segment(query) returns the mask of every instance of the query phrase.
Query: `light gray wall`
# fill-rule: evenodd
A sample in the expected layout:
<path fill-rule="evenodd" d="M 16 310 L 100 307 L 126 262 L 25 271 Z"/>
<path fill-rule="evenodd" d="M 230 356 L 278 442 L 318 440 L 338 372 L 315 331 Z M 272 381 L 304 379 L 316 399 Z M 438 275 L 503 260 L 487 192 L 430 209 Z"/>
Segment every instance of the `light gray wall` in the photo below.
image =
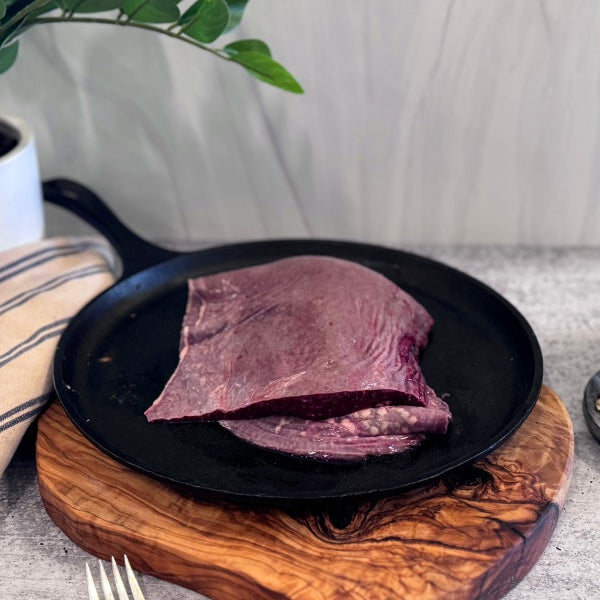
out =
<path fill-rule="evenodd" d="M 25 116 L 36 130 L 43 177 L 70 176 L 92 186 L 132 226 L 150 239 L 227 240 L 306 235 L 364 240 L 395 246 L 423 242 L 594 245 L 600 244 L 600 1 L 586 0 L 250 0 L 241 30 L 232 37 L 257 37 L 268 41 L 276 57 L 295 74 L 307 91 L 298 97 L 256 82 L 243 72 L 187 45 L 141 31 L 73 24 L 38 27 L 23 36 L 20 57 L 12 71 L 0 78 L 0 110 Z M 52 212 L 51 233 L 66 225 L 61 216 Z"/>

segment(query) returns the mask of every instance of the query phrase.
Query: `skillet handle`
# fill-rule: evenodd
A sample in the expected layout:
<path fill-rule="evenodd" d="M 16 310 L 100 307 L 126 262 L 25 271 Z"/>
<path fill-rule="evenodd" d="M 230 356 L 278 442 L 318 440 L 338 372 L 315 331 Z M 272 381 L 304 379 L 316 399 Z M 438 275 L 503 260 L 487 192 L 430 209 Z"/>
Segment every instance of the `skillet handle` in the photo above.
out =
<path fill-rule="evenodd" d="M 43 183 L 43 194 L 45 200 L 64 208 L 77 215 L 107 238 L 121 259 L 123 268 L 121 279 L 124 279 L 144 269 L 179 255 L 178 253 L 153 245 L 140 237 L 125 226 L 99 197 L 89 189 L 74 181 L 66 179 L 54 179 Z"/>

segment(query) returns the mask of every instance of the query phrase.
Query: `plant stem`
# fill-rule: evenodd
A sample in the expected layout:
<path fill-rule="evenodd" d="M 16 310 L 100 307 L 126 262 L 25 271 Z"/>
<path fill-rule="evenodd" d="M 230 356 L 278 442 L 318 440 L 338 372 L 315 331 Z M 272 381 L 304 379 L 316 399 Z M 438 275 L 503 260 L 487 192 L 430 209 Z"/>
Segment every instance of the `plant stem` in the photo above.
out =
<path fill-rule="evenodd" d="M 128 24 L 137 13 L 142 9 L 149 4 L 149 0 L 147 0 L 141 4 L 134 9 L 132 13 L 127 15 L 124 21 L 124 24 Z"/>
<path fill-rule="evenodd" d="M 6 31 L 10 30 L 12 26 L 20 22 L 28 16 L 32 12 L 42 7 L 47 4 L 52 0 L 35 0 L 30 4 L 29 4 L 22 9 L 17 13 L 8 21 L 1 26 L 0 31 L 0 35 Z"/>
<path fill-rule="evenodd" d="M 78 0 L 78 2 L 72 7 L 68 13 L 63 13 L 65 17 L 69 20 L 73 18 L 74 13 L 78 10 L 85 1 L 86 0 Z"/>
<path fill-rule="evenodd" d="M 144 23 L 92 17 L 74 17 L 66 18 L 59 16 L 55 17 L 37 17 L 33 23 L 37 24 L 46 23 L 86 23 L 105 24 L 132 27 L 163 34 L 175 39 L 185 42 L 211 53 L 224 60 L 229 61 L 229 58 L 223 54 L 221 50 L 213 48 L 189 38 L 180 37 L 180 34 L 172 31 Z"/>

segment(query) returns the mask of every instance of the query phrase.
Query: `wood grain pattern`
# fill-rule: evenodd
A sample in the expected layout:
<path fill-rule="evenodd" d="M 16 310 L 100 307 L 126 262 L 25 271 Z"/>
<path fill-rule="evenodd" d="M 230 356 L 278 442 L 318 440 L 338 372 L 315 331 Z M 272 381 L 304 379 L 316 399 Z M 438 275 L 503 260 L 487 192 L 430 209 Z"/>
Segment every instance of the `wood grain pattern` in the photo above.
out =
<path fill-rule="evenodd" d="M 553 531 L 569 485 L 573 459 L 573 433 L 569 416 L 559 398 L 546 387 L 526 423 L 506 444 L 473 466 L 397 497 L 332 505 L 315 510 L 242 507 L 224 503 L 206 503 L 179 493 L 166 485 L 124 467 L 96 449 L 81 436 L 56 402 L 40 419 L 37 444 L 37 460 L 41 497 L 50 516 L 79 546 L 102 558 L 127 553 L 135 568 L 198 591 L 214 599 L 292 599 L 297 600 L 415 598 L 430 599 L 499 598 L 524 577 L 539 558 Z"/>

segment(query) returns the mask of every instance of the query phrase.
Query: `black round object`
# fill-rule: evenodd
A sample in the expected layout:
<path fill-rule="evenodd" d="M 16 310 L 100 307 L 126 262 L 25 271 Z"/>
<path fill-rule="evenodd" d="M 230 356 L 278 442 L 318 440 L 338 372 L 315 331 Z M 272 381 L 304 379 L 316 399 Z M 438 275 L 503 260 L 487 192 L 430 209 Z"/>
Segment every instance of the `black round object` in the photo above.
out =
<path fill-rule="evenodd" d="M 589 381 L 586 386 L 584 391 L 583 406 L 584 416 L 589 430 L 596 439 L 600 442 L 600 372 L 597 372 Z"/>
<path fill-rule="evenodd" d="M 266 500 L 271 502 L 320 501 L 396 492 L 439 476 L 486 455 L 511 436 L 529 414 L 539 396 L 542 380 L 542 357 L 536 337 L 524 317 L 500 295 L 472 277 L 440 263 L 413 254 L 371 245 L 331 241 L 297 240 L 254 242 L 223 246 L 178 256 L 153 246 L 151 261 L 159 263 L 130 276 L 127 252 L 140 264 L 140 252 L 148 246 L 129 232 L 127 240 L 109 212 L 109 225 L 103 229 L 97 205 L 93 213 L 79 205 L 72 209 L 98 227 L 115 243 L 124 260 L 126 276 L 87 306 L 72 321 L 60 340 L 55 359 L 55 388 L 68 415 L 89 440 L 123 464 L 195 492 L 246 501 Z M 148 423 L 143 413 L 161 391 L 177 364 L 180 327 L 185 308 L 187 278 L 254 265 L 298 254 L 327 255 L 355 261 L 382 273 L 420 301 L 436 321 L 421 363 L 428 384 L 447 400 L 454 417 L 447 435 L 431 437 L 413 451 L 401 455 L 367 459 L 357 463 L 331 462 L 293 457 L 247 444 L 214 423 Z M 64 182 L 45 184 L 46 198 L 67 207 L 78 194 Z"/>

